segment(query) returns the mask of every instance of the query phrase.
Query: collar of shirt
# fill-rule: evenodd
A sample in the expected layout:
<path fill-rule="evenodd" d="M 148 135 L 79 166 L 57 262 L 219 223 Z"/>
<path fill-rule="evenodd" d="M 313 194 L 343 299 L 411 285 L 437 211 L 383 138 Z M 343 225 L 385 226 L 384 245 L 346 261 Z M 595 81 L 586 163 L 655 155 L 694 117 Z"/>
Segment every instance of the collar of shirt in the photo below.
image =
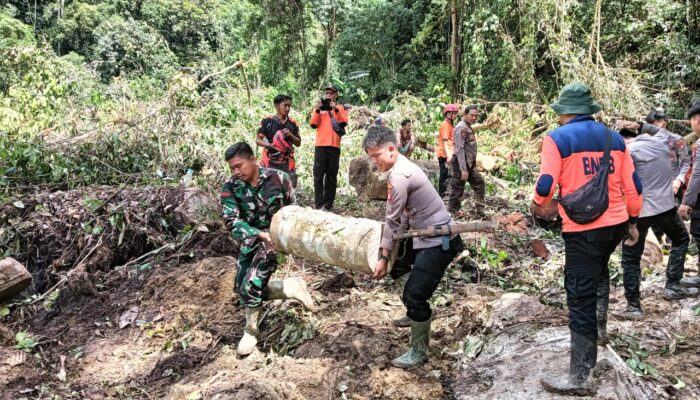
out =
<path fill-rule="evenodd" d="M 391 176 L 395 169 L 396 169 L 397 165 L 400 166 L 404 159 L 407 160 L 407 158 L 401 154 L 399 153 L 397 158 L 393 166 L 389 169 L 388 174 L 388 176 Z"/>
<path fill-rule="evenodd" d="M 236 179 L 234 183 L 236 187 L 248 187 L 254 189 L 259 189 L 264 181 L 268 178 L 270 174 L 268 169 L 260 166 L 258 166 L 258 170 L 259 174 L 256 188 L 254 187 L 247 182 L 241 179 Z"/>
<path fill-rule="evenodd" d="M 593 115 L 577 115 L 577 116 L 568 121 L 565 125 L 571 124 L 572 123 L 586 121 L 591 120 L 591 121 L 595 119 L 591 116 Z"/>

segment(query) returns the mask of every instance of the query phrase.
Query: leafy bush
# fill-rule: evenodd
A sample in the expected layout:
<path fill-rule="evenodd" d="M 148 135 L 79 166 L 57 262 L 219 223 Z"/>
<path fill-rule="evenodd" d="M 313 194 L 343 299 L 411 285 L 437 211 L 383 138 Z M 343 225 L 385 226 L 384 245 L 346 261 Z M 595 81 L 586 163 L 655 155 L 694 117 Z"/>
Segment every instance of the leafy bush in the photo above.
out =
<path fill-rule="evenodd" d="M 111 17 L 100 24 L 95 31 L 97 41 L 93 48 L 92 58 L 104 81 L 109 81 L 112 77 L 124 75 L 132 76 L 145 74 L 163 79 L 174 72 L 175 56 L 169 49 L 167 44 L 161 35 L 148 25 L 140 21 L 118 17 Z"/>

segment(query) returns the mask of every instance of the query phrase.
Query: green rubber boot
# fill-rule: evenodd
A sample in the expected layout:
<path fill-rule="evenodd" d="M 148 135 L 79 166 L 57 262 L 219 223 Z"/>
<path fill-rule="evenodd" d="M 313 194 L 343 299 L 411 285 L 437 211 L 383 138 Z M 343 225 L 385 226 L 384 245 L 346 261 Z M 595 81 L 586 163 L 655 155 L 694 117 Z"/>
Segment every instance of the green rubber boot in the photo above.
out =
<path fill-rule="evenodd" d="M 261 307 L 245 307 L 246 324 L 244 328 L 244 334 L 238 345 L 237 352 L 240 356 L 246 356 L 252 353 L 255 349 L 257 344 L 258 326 L 260 312 Z"/>
<path fill-rule="evenodd" d="M 395 327 L 399 327 L 402 328 L 411 326 L 411 319 L 407 316 L 403 316 L 403 317 L 393 320 L 392 323 Z M 403 293 L 404 288 L 409 277 L 410 273 L 407 273 L 395 279 L 395 281 L 400 289 L 401 293 Z"/>
<path fill-rule="evenodd" d="M 422 322 L 411 321 L 411 336 L 410 347 L 408 351 L 396 359 L 392 360 L 392 365 L 399 368 L 405 369 L 417 366 L 425 362 L 428 357 L 428 349 L 430 333 L 431 320 L 429 319 L 428 321 Z"/>

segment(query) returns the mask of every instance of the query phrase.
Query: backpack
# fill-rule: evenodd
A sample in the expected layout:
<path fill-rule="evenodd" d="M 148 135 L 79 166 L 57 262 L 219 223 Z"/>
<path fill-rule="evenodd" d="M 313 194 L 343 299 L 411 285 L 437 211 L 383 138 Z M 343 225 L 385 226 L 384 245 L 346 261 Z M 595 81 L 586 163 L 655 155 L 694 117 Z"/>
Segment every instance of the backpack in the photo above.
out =
<path fill-rule="evenodd" d="M 609 129 L 605 147 L 604 156 L 595 176 L 576 190 L 558 199 L 559 203 L 562 207 L 569 218 L 574 222 L 578 224 L 587 224 L 595 220 L 605 213 L 609 205 L 608 180 L 610 160 L 610 154 L 613 135 Z"/>

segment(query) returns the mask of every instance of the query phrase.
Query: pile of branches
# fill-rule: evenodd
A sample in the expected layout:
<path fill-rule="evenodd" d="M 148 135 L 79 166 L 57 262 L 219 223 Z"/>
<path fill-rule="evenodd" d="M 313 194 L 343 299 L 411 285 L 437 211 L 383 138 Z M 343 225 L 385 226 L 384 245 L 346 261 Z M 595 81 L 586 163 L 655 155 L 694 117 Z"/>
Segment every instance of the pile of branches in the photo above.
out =
<path fill-rule="evenodd" d="M 228 240 L 224 247 L 235 249 L 234 244 L 223 230 L 218 217 L 218 205 L 215 199 L 201 190 L 170 187 L 147 187 L 135 188 L 99 186 L 49 193 L 41 193 L 5 204 L 0 207 L 0 252 L 23 263 L 33 275 L 33 288 L 38 292 L 45 292 L 49 286 L 56 286 L 67 281 L 71 287 L 87 293 L 96 291 L 91 275 L 144 261 L 149 256 L 184 250 L 198 241 L 211 243 L 213 239 L 203 236 L 219 234 L 223 240 Z"/>

